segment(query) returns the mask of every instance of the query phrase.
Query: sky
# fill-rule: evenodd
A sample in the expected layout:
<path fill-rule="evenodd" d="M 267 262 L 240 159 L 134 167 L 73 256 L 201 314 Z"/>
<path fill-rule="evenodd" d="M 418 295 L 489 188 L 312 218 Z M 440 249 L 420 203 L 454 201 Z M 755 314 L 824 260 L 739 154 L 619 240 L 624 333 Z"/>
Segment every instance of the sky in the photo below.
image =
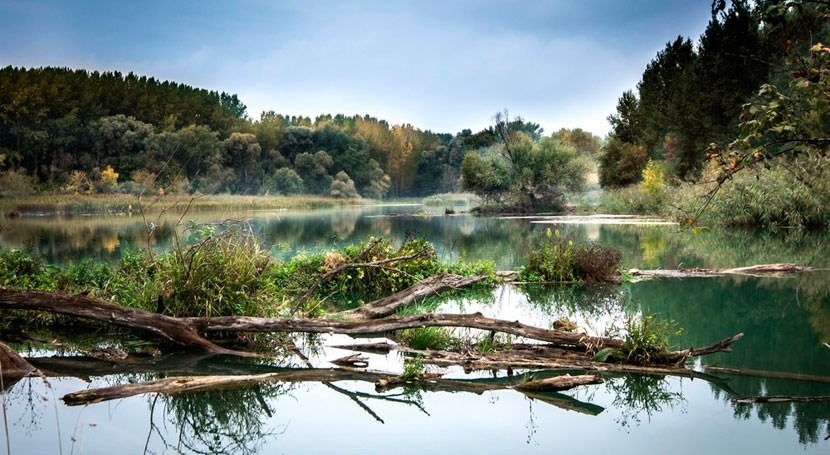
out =
<path fill-rule="evenodd" d="M 368 0 L 362 1 L 278 0 L 0 0 L 0 66 L 31 67 L 52 66 L 139 74 L 238 95 L 255 121 L 264 110 L 286 115 L 367 114 L 395 124 L 408 123 L 423 130 L 453 134 L 467 128 L 475 132 L 492 125 L 494 113 L 501 111 L 541 124 L 547 134 L 562 128 L 581 128 L 603 137 L 609 130 L 607 120 L 623 91 L 635 88 L 646 65 L 669 42 L 681 35 L 697 41 L 710 19 L 711 0 Z"/>

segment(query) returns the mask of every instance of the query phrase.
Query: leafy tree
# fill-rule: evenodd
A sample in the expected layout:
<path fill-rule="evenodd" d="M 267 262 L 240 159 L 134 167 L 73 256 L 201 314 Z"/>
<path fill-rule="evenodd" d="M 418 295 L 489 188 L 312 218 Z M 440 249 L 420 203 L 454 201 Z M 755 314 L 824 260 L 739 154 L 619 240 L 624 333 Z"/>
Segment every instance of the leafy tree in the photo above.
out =
<path fill-rule="evenodd" d="M 262 177 L 259 172 L 260 166 L 261 148 L 255 136 L 249 133 L 240 133 L 234 132 L 229 138 L 224 141 L 225 152 L 225 166 L 233 169 L 236 174 L 236 181 L 231 190 L 236 193 L 250 193 L 261 186 Z"/>
<path fill-rule="evenodd" d="M 643 171 L 649 160 L 648 153 L 644 147 L 623 141 L 613 136 L 605 145 L 600 162 L 599 182 L 603 187 L 616 188 L 634 184 L 640 181 Z"/>
<path fill-rule="evenodd" d="M 339 198 L 353 198 L 358 196 L 354 183 L 345 171 L 340 171 L 335 176 L 330 187 L 330 195 Z"/>
<path fill-rule="evenodd" d="M 277 170 L 268 180 L 264 192 L 272 191 L 278 194 L 289 195 L 302 193 L 304 189 L 302 178 L 294 170 L 287 167 L 284 167 Z"/>
<path fill-rule="evenodd" d="M 386 196 L 389 191 L 391 185 L 391 181 L 389 177 L 374 159 L 370 159 L 367 167 L 368 169 L 367 173 L 369 178 L 369 185 L 362 188 L 361 193 L 366 197 L 376 199 L 380 199 Z"/>
<path fill-rule="evenodd" d="M 101 192 L 109 193 L 113 192 L 117 189 L 119 173 L 115 171 L 112 167 L 108 165 L 101 173 L 100 180 Z"/>
<path fill-rule="evenodd" d="M 316 194 L 327 194 L 330 190 L 332 179 L 329 170 L 333 164 L 331 157 L 324 151 L 319 151 L 313 155 L 307 152 L 298 154 L 295 159 L 295 168 L 298 174 L 301 176 L 307 191 Z"/>
<path fill-rule="evenodd" d="M 510 186 L 509 173 L 505 162 L 501 156 L 491 150 L 487 150 L 483 152 L 472 152 L 467 154 L 464 159 L 461 170 L 462 178 L 462 189 L 473 192 L 490 202 L 500 202 Z"/>

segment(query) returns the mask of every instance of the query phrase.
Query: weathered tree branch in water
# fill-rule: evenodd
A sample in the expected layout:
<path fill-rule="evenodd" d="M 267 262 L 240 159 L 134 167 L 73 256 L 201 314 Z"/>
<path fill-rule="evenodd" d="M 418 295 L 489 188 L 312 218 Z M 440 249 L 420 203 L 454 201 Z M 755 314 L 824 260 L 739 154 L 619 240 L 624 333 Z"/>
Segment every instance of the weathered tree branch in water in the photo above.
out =
<path fill-rule="evenodd" d="M 604 383 L 599 376 L 593 375 L 581 375 L 573 376 L 566 374 L 566 375 L 543 379 L 538 380 L 534 379 L 518 384 L 514 388 L 521 391 L 539 392 L 556 391 L 564 391 L 581 385 L 598 384 Z"/>
<path fill-rule="evenodd" d="M 679 366 L 689 357 L 694 357 L 706 355 L 718 352 L 731 352 L 731 344 L 741 339 L 745 335 L 742 333 L 738 334 L 720 341 L 712 345 L 701 348 L 691 348 L 684 350 L 671 352 L 660 357 L 667 362 L 674 363 Z"/>
<path fill-rule="evenodd" d="M 70 295 L 29 290 L 23 291 L 0 288 L 0 309 L 41 311 L 78 317 L 151 332 L 187 348 L 214 354 L 251 355 L 243 352 L 226 349 L 204 338 L 192 327 L 180 319 L 114 304 L 101 300 L 79 295 Z"/>
<path fill-rule="evenodd" d="M 487 279 L 487 275 L 480 275 L 469 277 L 464 277 L 452 274 L 441 274 L 427 278 L 416 284 L 394 294 L 374 301 L 355 309 L 342 312 L 336 314 L 355 320 L 362 320 L 377 319 L 392 315 L 401 307 L 424 300 L 429 297 L 451 290 L 464 288 Z"/>
<path fill-rule="evenodd" d="M 499 332 L 583 350 L 607 347 L 621 347 L 623 341 L 611 338 L 590 336 L 582 334 L 542 328 L 526 325 L 517 321 L 513 322 L 485 317 L 481 313 L 467 314 L 429 314 L 400 317 L 390 317 L 367 321 L 339 321 L 320 319 L 294 318 L 262 318 L 238 316 L 203 318 L 182 318 L 186 323 L 202 332 L 283 332 L 334 333 L 350 335 L 369 335 L 406 329 L 426 327 L 464 327 Z"/>
<path fill-rule="evenodd" d="M 732 399 L 732 404 L 750 404 L 773 403 L 811 402 L 826 402 L 830 401 L 830 396 L 755 396 L 751 397 L 745 397 Z"/>
<path fill-rule="evenodd" d="M 170 377 L 152 381 L 85 390 L 64 395 L 62 399 L 68 405 L 82 405 L 124 398 L 147 393 L 157 393 L 171 395 L 194 392 L 201 392 L 213 390 L 223 390 L 276 381 L 289 382 L 321 382 L 325 383 L 341 381 L 363 381 L 376 383 L 381 380 L 399 377 L 386 372 L 360 371 L 349 369 L 301 369 L 254 375 L 212 376 L 194 376 Z M 443 379 L 438 377 L 431 377 L 419 385 L 428 390 L 481 392 L 497 390 L 517 389 L 517 385 L 509 383 L 497 383 L 474 380 Z"/>
<path fill-rule="evenodd" d="M 629 272 L 635 277 L 640 279 L 657 278 L 661 277 L 668 278 L 718 277 L 730 275 L 743 275 L 757 277 L 785 277 L 816 270 L 815 268 L 807 266 L 801 266 L 790 263 L 778 263 L 774 264 L 764 264 L 745 267 L 721 269 L 696 268 L 672 270 L 647 270 L 631 269 Z"/>

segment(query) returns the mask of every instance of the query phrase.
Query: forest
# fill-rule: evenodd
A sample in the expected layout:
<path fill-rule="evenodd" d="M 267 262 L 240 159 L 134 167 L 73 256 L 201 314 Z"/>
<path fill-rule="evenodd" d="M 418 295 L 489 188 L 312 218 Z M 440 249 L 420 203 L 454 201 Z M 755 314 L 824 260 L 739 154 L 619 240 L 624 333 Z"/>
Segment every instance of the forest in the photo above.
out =
<path fill-rule="evenodd" d="M 416 197 L 463 190 L 474 192 L 488 201 L 522 211 L 561 211 L 567 194 L 585 190 L 587 173 L 598 165 L 599 184 L 608 191 L 599 207 L 611 212 L 658 213 L 680 219 L 696 219 L 695 207 L 709 204 L 715 192 L 722 192 L 708 210 L 733 225 L 826 225 L 828 218 L 820 209 L 830 197 L 825 163 L 830 125 L 827 91 L 828 37 L 827 2 L 819 1 L 713 1 L 710 24 L 696 42 L 681 36 L 667 44 L 646 67 L 636 87 L 622 94 L 609 121 L 612 129 L 604 140 L 582 129 L 561 129 L 547 136 L 539 124 L 501 111 L 492 117 L 493 125 L 475 133 L 468 128 L 454 134 L 425 131 L 409 124 L 394 125 L 369 115 L 324 114 L 313 118 L 264 112 L 253 120 L 239 97 L 145 76 L 64 68 L 1 68 L 0 82 L 0 197 L 17 197 L 37 193 L 216 194 L 220 193 L 274 195 L 315 194 L 346 198 Z M 747 178 L 737 171 L 751 168 L 769 170 Z M 777 205 L 765 206 L 772 193 L 786 194 Z M 690 188 L 685 183 L 703 183 Z"/>
<path fill-rule="evenodd" d="M 409 124 L 395 125 L 370 116 L 320 115 L 315 119 L 264 112 L 257 121 L 249 119 L 245 105 L 233 94 L 211 92 L 185 85 L 129 74 L 92 72 L 62 68 L 31 69 L 7 67 L 0 70 L 0 154 L 4 197 L 19 196 L 38 190 L 84 194 L 118 192 L 151 194 L 156 193 L 311 194 L 372 198 L 420 196 L 458 190 L 462 162 L 468 151 L 488 148 L 501 140 L 492 127 L 474 134 L 468 129 L 454 135 L 423 131 Z M 596 150 L 600 139 L 580 130 L 561 130 L 557 137 L 579 141 Z M 517 131 L 528 131 L 537 141 L 543 132 L 539 125 L 516 118 L 508 126 Z"/>
<path fill-rule="evenodd" d="M 647 66 L 637 87 L 622 94 L 609 121 L 612 127 L 601 154 L 599 180 L 605 188 L 627 188 L 631 191 L 611 192 L 607 204 L 625 212 L 661 212 L 694 222 L 704 207 L 713 219 L 727 225 L 764 227 L 787 226 L 821 227 L 830 221 L 823 209 L 830 197 L 826 162 L 830 133 L 830 115 L 827 72 L 830 59 L 828 16 L 828 1 L 734 1 L 729 3 L 715 0 L 712 5 L 712 18 L 697 43 L 681 36 L 666 45 Z M 695 205 L 701 208 L 683 213 L 669 206 L 688 207 Z M 691 204 L 692 199 L 700 199 L 703 203 Z"/>

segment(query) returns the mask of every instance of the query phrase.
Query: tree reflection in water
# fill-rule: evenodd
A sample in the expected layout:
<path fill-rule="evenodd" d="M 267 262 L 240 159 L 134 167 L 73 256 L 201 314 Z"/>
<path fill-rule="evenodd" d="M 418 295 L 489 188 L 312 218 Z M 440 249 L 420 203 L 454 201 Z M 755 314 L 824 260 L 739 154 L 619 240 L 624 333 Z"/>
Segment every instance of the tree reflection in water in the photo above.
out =
<path fill-rule="evenodd" d="M 145 453 L 154 434 L 160 439 L 166 448 L 180 452 L 185 449 L 194 453 L 215 454 L 251 454 L 260 452 L 267 440 L 284 432 L 286 428 L 270 428 L 265 426 L 265 419 L 274 416 L 274 411 L 267 403 L 275 398 L 288 393 L 293 389 L 293 384 L 275 382 L 237 389 L 169 396 L 156 396 L 151 398 L 150 429 L 145 447 Z M 173 442 L 164 437 L 173 434 L 158 426 L 154 421 L 155 409 L 159 401 L 163 404 L 163 412 L 171 425 L 178 429 L 178 439 Z"/>
<path fill-rule="evenodd" d="M 677 405 L 685 405 L 686 401 L 681 392 L 673 391 L 670 384 L 664 377 L 632 374 L 609 379 L 605 383 L 607 389 L 615 394 L 612 405 L 620 410 L 620 415 L 616 420 L 619 425 L 624 428 L 640 424 L 644 415 L 650 421 L 653 414 L 661 412 L 666 408 L 672 409 Z"/>

